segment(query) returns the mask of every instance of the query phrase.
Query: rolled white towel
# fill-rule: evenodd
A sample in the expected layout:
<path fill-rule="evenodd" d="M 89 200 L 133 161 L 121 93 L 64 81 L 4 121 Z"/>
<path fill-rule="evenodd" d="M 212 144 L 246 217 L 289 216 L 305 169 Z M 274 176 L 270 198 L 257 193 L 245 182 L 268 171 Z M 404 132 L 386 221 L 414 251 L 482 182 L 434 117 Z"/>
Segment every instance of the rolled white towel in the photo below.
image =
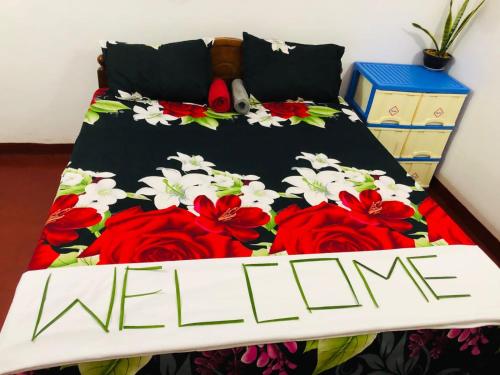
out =
<path fill-rule="evenodd" d="M 249 112 L 250 106 L 249 97 L 246 91 L 241 79 L 234 79 L 231 84 L 232 88 L 233 103 L 235 111 L 241 114 L 245 114 Z"/>

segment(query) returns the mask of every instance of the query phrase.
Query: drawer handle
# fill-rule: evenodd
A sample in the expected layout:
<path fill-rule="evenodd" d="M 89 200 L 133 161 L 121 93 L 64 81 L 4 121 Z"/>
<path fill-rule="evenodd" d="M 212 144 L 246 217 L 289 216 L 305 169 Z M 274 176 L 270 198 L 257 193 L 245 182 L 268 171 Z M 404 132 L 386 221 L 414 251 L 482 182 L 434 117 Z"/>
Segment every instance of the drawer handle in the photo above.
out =
<path fill-rule="evenodd" d="M 444 126 L 444 122 L 442 121 L 441 121 L 434 119 L 429 119 L 431 120 L 426 121 L 425 125 L 437 125 Z"/>
<path fill-rule="evenodd" d="M 399 125 L 400 123 L 400 121 L 399 120 L 391 119 L 386 119 L 381 121 L 382 124 L 394 124 Z"/>
<path fill-rule="evenodd" d="M 415 151 L 417 152 L 413 152 L 413 157 L 426 157 L 430 158 L 431 156 L 431 152 L 427 151 Z"/>

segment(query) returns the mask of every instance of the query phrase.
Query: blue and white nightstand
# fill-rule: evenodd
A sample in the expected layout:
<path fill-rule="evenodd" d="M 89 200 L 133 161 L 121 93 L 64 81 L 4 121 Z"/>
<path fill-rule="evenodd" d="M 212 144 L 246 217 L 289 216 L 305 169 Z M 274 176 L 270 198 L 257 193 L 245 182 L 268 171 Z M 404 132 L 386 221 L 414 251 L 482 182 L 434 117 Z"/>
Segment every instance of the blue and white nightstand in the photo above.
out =
<path fill-rule="evenodd" d="M 410 174 L 423 186 L 428 186 L 436 168 L 442 158 L 444 150 L 466 97 L 471 90 L 444 72 L 430 71 L 421 66 L 414 65 L 356 62 L 354 68 L 346 99 L 366 123 L 372 132 Z"/>

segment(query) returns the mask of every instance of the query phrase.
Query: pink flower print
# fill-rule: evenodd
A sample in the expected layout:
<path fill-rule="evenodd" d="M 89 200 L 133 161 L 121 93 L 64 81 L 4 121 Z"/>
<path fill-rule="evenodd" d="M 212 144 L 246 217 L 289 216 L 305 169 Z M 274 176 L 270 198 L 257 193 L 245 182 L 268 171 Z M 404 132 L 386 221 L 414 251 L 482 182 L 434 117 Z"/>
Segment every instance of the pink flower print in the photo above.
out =
<path fill-rule="evenodd" d="M 460 347 L 460 351 L 464 351 L 470 349 L 472 355 L 476 356 L 480 354 L 480 344 L 487 344 L 489 341 L 487 337 L 482 332 L 481 328 L 473 328 L 471 329 L 451 329 L 448 333 L 447 337 L 451 339 L 455 339 L 456 338 L 458 342 L 463 344 Z"/>
<path fill-rule="evenodd" d="M 286 375 L 288 368 L 292 370 L 298 367 L 296 364 L 287 359 L 285 353 L 280 348 L 279 344 L 268 344 L 264 345 L 259 345 L 249 346 L 241 358 L 241 362 L 248 364 L 254 363 L 259 368 L 264 368 L 263 375 L 269 375 L 276 372 L 280 375 Z M 297 342 L 287 342 L 282 344 L 288 352 L 294 354 L 297 350 Z"/>

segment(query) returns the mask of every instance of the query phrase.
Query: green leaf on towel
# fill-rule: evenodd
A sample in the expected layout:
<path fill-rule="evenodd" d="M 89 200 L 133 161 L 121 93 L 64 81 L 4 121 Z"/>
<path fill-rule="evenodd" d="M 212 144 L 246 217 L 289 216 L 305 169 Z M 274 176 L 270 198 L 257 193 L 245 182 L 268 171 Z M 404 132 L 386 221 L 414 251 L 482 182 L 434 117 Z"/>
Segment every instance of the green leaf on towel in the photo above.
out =
<path fill-rule="evenodd" d="M 99 114 L 94 111 L 90 108 L 89 108 L 85 115 L 84 120 L 84 122 L 90 124 L 88 125 L 93 125 L 99 118 Z"/>
<path fill-rule="evenodd" d="M 308 352 L 312 350 L 316 350 L 318 347 L 318 340 L 310 340 L 306 342 L 306 346 L 304 350 L 304 353 Z"/>
<path fill-rule="evenodd" d="M 182 116 L 181 119 L 181 125 L 186 125 L 193 122 L 194 120 L 194 118 L 190 116 Z"/>
<path fill-rule="evenodd" d="M 100 222 L 90 227 L 88 227 L 89 231 L 94 234 L 97 232 L 100 232 L 105 226 L 105 224 L 108 218 L 111 217 L 111 213 L 109 210 L 104 213 L 102 218 Z"/>
<path fill-rule="evenodd" d="M 218 124 L 217 120 L 214 119 L 209 117 L 201 117 L 199 118 L 194 118 L 193 121 L 199 124 L 213 130 L 216 130 L 218 126 Z"/>
<path fill-rule="evenodd" d="M 232 112 L 224 112 L 226 113 L 216 112 L 211 109 L 209 107 L 205 112 L 205 114 L 209 117 L 217 119 L 230 119 L 234 116 L 239 114 Z"/>
<path fill-rule="evenodd" d="M 120 110 L 131 109 L 122 103 L 117 101 L 105 100 L 96 100 L 89 108 L 95 112 L 110 113 L 118 112 Z"/>
<path fill-rule="evenodd" d="M 139 194 L 128 192 L 127 193 L 127 198 L 137 199 L 144 200 L 149 200 L 151 199 L 146 196 Z"/>
<path fill-rule="evenodd" d="M 270 219 L 268 223 L 264 225 L 264 229 L 265 227 L 268 231 L 272 232 L 273 230 L 276 226 L 275 218 L 277 214 L 274 210 L 272 210 L 268 213 L 270 214 Z"/>
<path fill-rule="evenodd" d="M 291 123 L 291 125 L 296 125 L 300 123 L 301 123 L 303 118 L 302 118 L 298 116 L 293 116 L 289 118 L 289 119 Z"/>
<path fill-rule="evenodd" d="M 79 252 L 77 251 L 78 252 L 73 252 L 61 254 L 58 257 L 50 266 L 50 268 L 67 267 L 67 266 L 76 265 Z"/>
<path fill-rule="evenodd" d="M 308 124 L 322 128 L 324 128 L 325 124 L 325 121 L 319 117 L 311 116 L 307 117 L 302 118 L 302 121 Z"/>
<path fill-rule="evenodd" d="M 318 340 L 317 348 L 318 352 L 317 357 L 317 364 L 313 374 L 316 375 L 328 370 L 341 364 L 360 353 L 374 341 L 376 334 L 368 334 L 370 335 L 365 335 Z"/>
<path fill-rule="evenodd" d="M 314 106 L 308 106 L 308 113 L 312 115 L 312 116 L 325 117 L 331 117 L 335 114 L 339 112 L 339 111 L 333 108 L 325 106 L 318 106 L 312 105 Z"/>
<path fill-rule="evenodd" d="M 134 375 L 151 360 L 151 356 L 144 356 L 140 357 L 137 357 L 91 362 L 82 363 L 78 365 L 79 370 L 81 375 Z"/>

